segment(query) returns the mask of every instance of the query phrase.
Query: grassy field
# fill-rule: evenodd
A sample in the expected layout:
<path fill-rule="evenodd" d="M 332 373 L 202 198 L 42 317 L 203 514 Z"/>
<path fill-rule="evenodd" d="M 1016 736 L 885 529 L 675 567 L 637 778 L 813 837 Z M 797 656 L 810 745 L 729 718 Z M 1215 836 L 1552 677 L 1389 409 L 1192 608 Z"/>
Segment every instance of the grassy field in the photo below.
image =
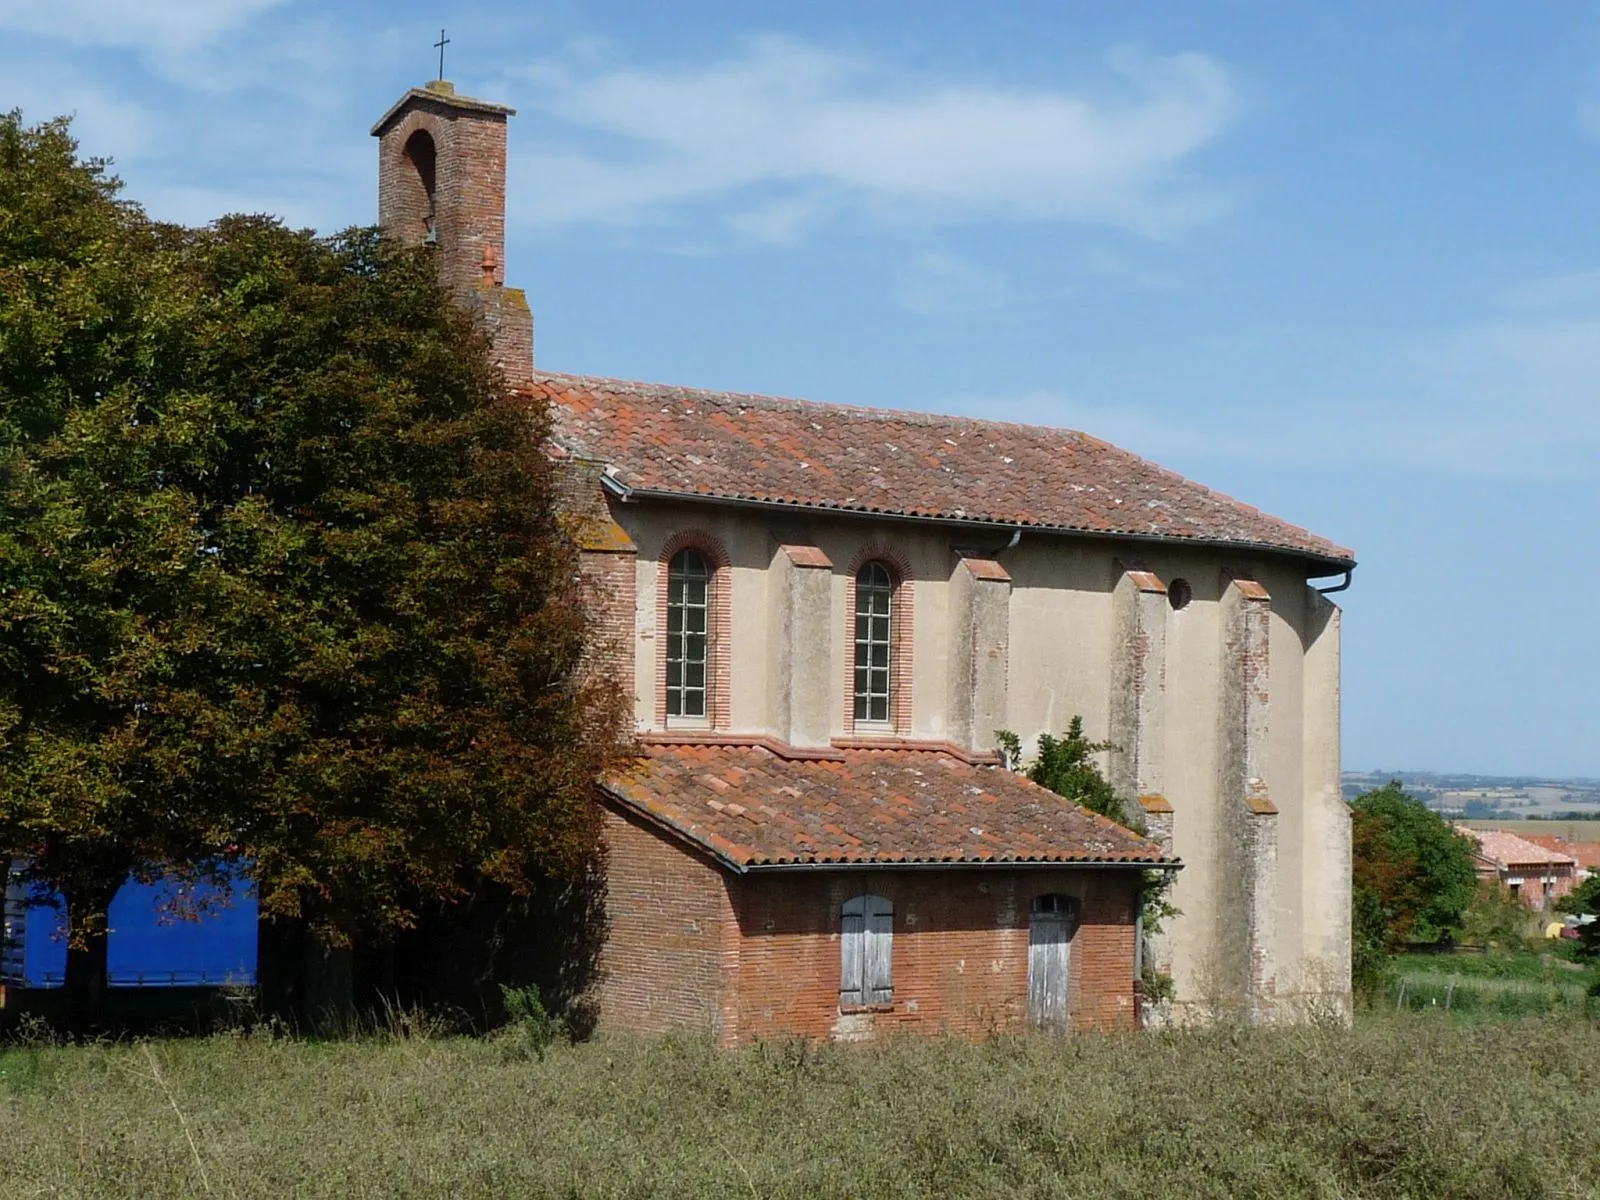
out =
<path fill-rule="evenodd" d="M 383 1037 L 324 1043 L 233 1034 L 201 1040 L 0 1049 L 0 1196 L 145 1197 L 900 1197 L 1592 1197 L 1600 1195 L 1600 1144 L 1593 1127 L 1600 1082 L 1600 1024 L 1570 1018 L 1466 1023 L 1439 1014 L 1386 1012 L 1343 1029 L 1241 1030 L 961 1043 L 910 1039 L 867 1048 L 771 1044 L 723 1054 L 700 1038 L 603 1039 L 532 1058 L 514 1041 Z"/>
<path fill-rule="evenodd" d="M 1386 989 L 1383 1004 L 1397 1008 L 1445 1010 L 1463 1017 L 1509 1018 L 1541 1015 L 1560 1016 L 1600 1015 L 1600 999 L 1590 995 L 1600 984 L 1600 963 L 1583 966 L 1560 954 L 1541 948 L 1518 952 L 1499 951 L 1487 954 L 1408 955 L 1397 958 L 1393 981 Z"/>

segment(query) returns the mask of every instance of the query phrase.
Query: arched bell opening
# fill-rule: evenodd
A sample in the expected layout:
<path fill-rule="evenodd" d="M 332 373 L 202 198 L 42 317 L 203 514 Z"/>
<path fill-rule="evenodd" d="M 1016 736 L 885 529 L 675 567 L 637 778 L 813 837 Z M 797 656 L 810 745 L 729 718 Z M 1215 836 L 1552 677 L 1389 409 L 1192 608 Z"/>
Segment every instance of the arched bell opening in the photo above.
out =
<path fill-rule="evenodd" d="M 403 206 L 407 231 L 416 230 L 421 241 L 430 244 L 437 243 L 436 208 L 436 175 L 437 149 L 433 138 L 427 131 L 418 129 L 408 138 L 402 149 L 402 159 L 405 164 Z"/>

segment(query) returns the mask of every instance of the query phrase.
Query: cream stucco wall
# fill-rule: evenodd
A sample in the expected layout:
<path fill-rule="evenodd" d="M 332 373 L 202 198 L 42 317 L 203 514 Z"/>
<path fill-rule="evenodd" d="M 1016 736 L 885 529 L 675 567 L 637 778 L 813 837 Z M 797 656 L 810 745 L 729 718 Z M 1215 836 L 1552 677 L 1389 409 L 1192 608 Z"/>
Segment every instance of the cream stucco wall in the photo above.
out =
<path fill-rule="evenodd" d="M 954 660 L 976 637 L 999 648 L 983 661 L 1002 673 L 986 682 L 985 700 L 1030 747 L 1041 732 L 1060 732 L 1079 714 L 1091 738 L 1140 739 L 1137 770 L 1106 764 L 1133 791 L 1154 780 L 1171 808 L 1172 850 L 1184 861 L 1172 899 L 1183 912 L 1153 949 L 1178 983 L 1178 1016 L 1242 1004 L 1261 1020 L 1296 1015 L 1312 1007 L 1348 1007 L 1349 821 L 1339 790 L 1339 627 L 1337 606 L 1308 587 L 1302 565 L 1285 557 L 1024 533 L 1016 546 L 1002 550 L 1007 531 L 971 531 L 918 522 L 812 515 L 800 521 L 780 512 L 708 504 L 613 504 L 613 516 L 637 545 L 636 714 L 640 730 L 657 728 L 659 557 L 670 538 L 695 529 L 718 541 L 731 563 L 731 631 L 728 730 L 789 740 L 796 729 L 844 735 L 852 637 L 847 602 L 850 565 L 868 545 L 888 547 L 905 562 L 915 586 L 910 738 L 958 740 L 975 750 L 993 748 L 993 734 L 950 690 L 972 686 L 973 667 Z M 977 609 L 957 548 L 984 553 L 1002 564 L 1010 584 L 989 582 Z M 831 561 L 825 586 L 794 582 L 782 546 L 816 547 Z M 1182 578 L 1193 591 L 1188 605 L 1176 612 L 1155 589 Z M 826 616 L 792 611 L 798 595 L 829 597 Z M 1134 566 L 1154 577 L 1140 601 L 1123 577 Z M 1144 690 L 1138 706 L 1118 701 L 1131 678 Z M 825 657 L 826 673 L 783 655 Z"/>

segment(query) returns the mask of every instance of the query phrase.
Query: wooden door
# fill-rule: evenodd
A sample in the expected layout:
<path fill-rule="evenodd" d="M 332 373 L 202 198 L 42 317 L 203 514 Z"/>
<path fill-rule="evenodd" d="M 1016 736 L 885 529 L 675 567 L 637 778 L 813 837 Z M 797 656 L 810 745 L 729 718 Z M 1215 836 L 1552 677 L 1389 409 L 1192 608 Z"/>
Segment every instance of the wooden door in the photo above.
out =
<path fill-rule="evenodd" d="M 1034 1027 L 1047 1030 L 1065 1031 L 1069 1023 L 1070 952 L 1074 921 L 1074 905 L 1070 897 L 1052 894 L 1035 898 L 1031 905 L 1028 970 L 1029 1018 Z"/>

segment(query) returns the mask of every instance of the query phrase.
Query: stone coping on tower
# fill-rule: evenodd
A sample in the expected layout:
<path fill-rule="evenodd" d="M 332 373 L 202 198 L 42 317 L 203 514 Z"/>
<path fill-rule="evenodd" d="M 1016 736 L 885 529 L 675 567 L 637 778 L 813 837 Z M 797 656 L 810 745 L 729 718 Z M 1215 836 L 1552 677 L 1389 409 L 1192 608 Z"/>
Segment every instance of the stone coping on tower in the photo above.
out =
<path fill-rule="evenodd" d="M 370 130 L 371 136 L 381 136 L 385 129 L 397 119 L 408 104 L 414 101 L 427 102 L 474 112 L 493 114 L 509 117 L 515 115 L 517 111 L 513 107 L 457 94 L 449 81 L 436 80 L 421 88 L 411 88 L 391 106 Z"/>

